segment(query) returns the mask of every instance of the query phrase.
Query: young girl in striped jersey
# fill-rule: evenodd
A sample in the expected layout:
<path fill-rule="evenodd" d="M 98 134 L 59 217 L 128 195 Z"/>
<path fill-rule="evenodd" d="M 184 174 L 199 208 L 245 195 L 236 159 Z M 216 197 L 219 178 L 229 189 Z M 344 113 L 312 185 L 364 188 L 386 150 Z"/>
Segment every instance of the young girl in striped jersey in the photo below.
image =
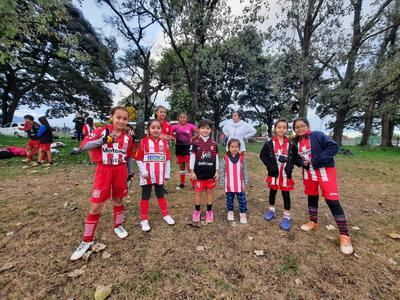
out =
<path fill-rule="evenodd" d="M 94 130 L 93 118 L 89 117 L 88 117 L 84 126 L 83 127 L 83 137 L 85 138 L 93 134 Z M 94 165 L 92 155 L 92 151 L 90 150 L 89 149 L 88 154 L 90 163 L 88 164 L 93 165 Z"/>
<path fill-rule="evenodd" d="M 122 239 L 126 238 L 128 234 L 122 225 L 124 221 L 124 207 L 122 203 L 122 199 L 127 196 L 127 177 L 133 175 L 133 154 L 132 139 L 129 135 L 125 133 L 124 129 L 128 121 L 128 111 L 122 107 L 114 107 L 111 111 L 111 124 L 96 129 L 92 134 L 87 136 L 81 143 L 81 150 L 92 150 L 93 161 L 97 164 L 91 199 L 91 204 L 90 211 L 85 222 L 83 241 L 72 255 L 71 260 L 79 260 L 84 254 L 94 243 L 93 241 L 96 227 L 99 221 L 101 213 L 105 204 L 106 200 L 112 197 L 112 201 L 114 213 L 114 231 L 118 237 Z"/>
<path fill-rule="evenodd" d="M 249 179 L 244 154 L 240 153 L 240 141 L 237 139 L 230 139 L 227 146 L 228 150 L 220 164 L 219 173 L 220 171 L 220 186 L 224 186 L 225 190 L 227 206 L 227 221 L 234 221 L 234 201 L 236 195 L 239 203 L 240 219 L 240 224 L 247 224 L 247 205 L 245 193 L 245 186 L 249 184 Z"/>
<path fill-rule="evenodd" d="M 159 206 L 164 220 L 168 225 L 174 225 L 175 223 L 174 219 L 168 214 L 167 201 L 164 195 L 164 181 L 170 179 L 170 151 L 167 139 L 160 138 L 162 130 L 162 124 L 158 119 L 148 121 L 148 137 L 143 138 L 140 143 L 135 158 L 140 171 L 140 183 L 142 190 L 142 196 L 140 204 L 141 214 L 141 220 L 140 224 L 143 231 L 146 232 L 151 230 L 148 220 L 149 202 L 152 187 L 154 184 L 154 187 Z"/>
<path fill-rule="evenodd" d="M 267 168 L 268 172 L 267 180 L 267 185 L 270 190 L 269 197 L 269 210 L 264 215 L 264 219 L 270 221 L 276 217 L 275 206 L 275 201 L 278 190 L 281 190 L 284 203 L 284 212 L 280 227 L 287 232 L 291 227 L 291 217 L 290 210 L 291 204 L 290 195 L 290 191 L 294 189 L 294 182 L 292 178 L 292 171 L 295 165 L 302 166 L 302 161 L 300 156 L 298 155 L 296 146 L 286 137 L 288 129 L 288 121 L 285 119 L 278 119 L 274 125 L 274 134 L 273 138 L 265 143 L 260 153 L 260 158 Z"/>
<path fill-rule="evenodd" d="M 315 230 L 318 226 L 318 208 L 319 192 L 318 188 L 322 189 L 322 194 L 338 226 L 340 235 L 340 247 L 343 254 L 353 254 L 353 249 L 347 226 L 345 214 L 339 201 L 340 197 L 338 191 L 336 172 L 334 157 L 338 151 L 339 147 L 330 137 L 321 132 L 310 130 L 308 120 L 304 118 L 297 118 L 293 124 L 293 128 L 296 134 L 295 142 L 297 143 L 299 154 L 302 158 L 305 166 L 303 169 L 303 180 L 305 188 L 305 193 L 308 197 L 309 222 L 301 226 L 301 230 L 308 231 Z"/>

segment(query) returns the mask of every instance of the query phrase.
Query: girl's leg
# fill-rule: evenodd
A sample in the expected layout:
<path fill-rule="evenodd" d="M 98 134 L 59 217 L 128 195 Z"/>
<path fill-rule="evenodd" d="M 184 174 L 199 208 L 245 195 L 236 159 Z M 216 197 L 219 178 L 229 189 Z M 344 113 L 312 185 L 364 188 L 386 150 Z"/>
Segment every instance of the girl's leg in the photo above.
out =
<path fill-rule="evenodd" d="M 180 163 L 179 165 L 180 183 L 179 187 L 182 188 L 184 187 L 185 183 L 186 172 L 185 163 Z"/>
<path fill-rule="evenodd" d="M 125 217 L 124 207 L 123 202 L 123 198 L 121 198 L 113 197 L 112 200 L 113 208 L 114 224 L 114 228 L 116 228 L 120 226 L 124 223 Z"/>
<path fill-rule="evenodd" d="M 38 159 L 39 164 L 41 161 L 42 163 L 42 158 L 43 150 L 39 148 Z"/>
<path fill-rule="evenodd" d="M 105 202 L 101 202 L 103 203 L 91 203 L 91 205 L 89 213 L 85 222 L 85 224 L 83 240 L 88 243 L 93 241 L 96 228 L 100 218 L 101 213 L 105 204 Z"/>
<path fill-rule="evenodd" d="M 309 195 L 308 198 L 308 206 L 309 216 L 309 220 L 314 223 L 318 223 L 318 206 L 319 196 L 317 195 Z"/>
<path fill-rule="evenodd" d="M 32 152 L 32 148 L 31 146 L 27 146 L 26 148 L 27 160 L 28 162 L 32 161 L 33 156 Z"/>
<path fill-rule="evenodd" d="M 200 216 L 201 202 L 201 198 L 202 192 L 200 191 L 195 191 L 194 202 L 195 207 L 194 211 L 192 215 L 192 221 L 195 222 L 200 222 Z"/>
<path fill-rule="evenodd" d="M 247 203 L 246 199 L 245 192 L 239 192 L 241 193 L 237 193 L 237 196 L 239 204 L 239 209 L 240 213 L 247 213 Z"/>
<path fill-rule="evenodd" d="M 152 185 L 150 184 L 141 186 L 142 188 L 142 195 L 140 204 L 141 216 L 141 220 L 144 221 L 144 220 L 148 220 L 149 202 L 149 201 L 151 194 L 151 189 Z"/>
<path fill-rule="evenodd" d="M 275 218 L 276 214 L 275 213 L 275 202 L 277 191 L 277 190 L 270 188 L 269 199 L 269 209 L 263 216 L 265 220 L 270 221 Z"/>
<path fill-rule="evenodd" d="M 163 218 L 164 217 L 168 215 L 168 207 L 166 198 L 164 196 L 164 190 L 163 185 L 154 184 L 156 196 L 158 201 L 158 205 L 159 205 Z"/>
<path fill-rule="evenodd" d="M 235 194 L 231 192 L 227 192 L 225 193 L 226 195 L 226 199 L 227 211 L 229 212 L 234 210 L 234 200 Z"/>
<path fill-rule="evenodd" d="M 207 188 L 206 192 L 207 202 L 207 211 L 212 211 L 212 208 L 214 196 L 214 191 L 212 190 L 208 190 Z"/>
<path fill-rule="evenodd" d="M 52 155 L 50 150 L 48 151 L 46 151 L 47 159 L 50 164 L 52 161 Z"/>
<path fill-rule="evenodd" d="M 290 210 L 291 206 L 290 193 L 289 191 L 282 191 L 282 195 L 284 203 L 284 218 L 290 219 L 291 217 Z"/>
<path fill-rule="evenodd" d="M 331 211 L 332 214 L 338 227 L 340 235 L 350 236 L 349 235 L 348 229 L 347 227 L 347 223 L 344 211 L 339 201 L 337 200 L 332 200 L 326 199 L 326 202 Z"/>

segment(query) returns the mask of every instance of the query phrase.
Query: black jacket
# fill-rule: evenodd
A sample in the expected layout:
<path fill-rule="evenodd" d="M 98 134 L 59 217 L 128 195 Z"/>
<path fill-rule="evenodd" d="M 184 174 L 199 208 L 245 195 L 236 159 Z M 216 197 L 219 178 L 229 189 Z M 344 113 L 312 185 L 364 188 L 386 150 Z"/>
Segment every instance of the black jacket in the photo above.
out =
<path fill-rule="evenodd" d="M 52 128 L 46 126 L 46 130 L 39 138 L 39 140 L 41 144 L 45 144 L 52 143 L 53 141 Z"/>
<path fill-rule="evenodd" d="M 260 158 L 264 164 L 267 168 L 268 172 L 268 176 L 275 177 L 279 177 L 279 171 L 274 150 L 272 139 L 266 142 L 263 147 L 260 153 Z M 297 148 L 295 144 L 289 141 L 289 146 L 287 156 L 287 161 L 284 169 L 288 178 L 292 178 L 292 171 L 295 165 L 299 167 L 303 166 L 303 162 L 301 157 L 299 156 Z"/>

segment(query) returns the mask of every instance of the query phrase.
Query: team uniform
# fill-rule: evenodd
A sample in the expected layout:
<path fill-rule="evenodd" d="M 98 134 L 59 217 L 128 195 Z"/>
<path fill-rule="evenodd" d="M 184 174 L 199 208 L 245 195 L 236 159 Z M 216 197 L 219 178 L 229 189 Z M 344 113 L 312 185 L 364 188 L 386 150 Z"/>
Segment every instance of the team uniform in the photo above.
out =
<path fill-rule="evenodd" d="M 93 149 L 91 149 L 93 162 L 97 164 L 96 173 L 91 196 L 91 202 L 96 203 L 101 203 L 112 197 L 122 198 L 127 196 L 127 190 L 126 181 L 128 174 L 126 163 L 128 157 L 133 158 L 134 154 L 133 149 L 133 145 L 131 136 L 122 131 L 121 135 L 111 143 L 105 143 Z M 113 125 L 107 125 L 107 126 L 95 129 L 92 135 L 88 135 L 81 143 L 81 148 L 84 148 L 86 144 L 104 138 L 107 134 L 107 132 L 111 133 L 113 130 Z"/>
<path fill-rule="evenodd" d="M 169 141 L 172 136 L 172 133 L 173 129 L 170 123 L 168 122 L 164 119 L 162 122 L 162 129 L 161 133 L 160 138 L 165 139 L 167 139 Z"/>
<path fill-rule="evenodd" d="M 216 171 L 218 163 L 218 150 L 217 143 L 210 137 L 206 138 L 199 136 L 193 143 L 191 147 L 190 169 L 193 170 L 196 175 L 197 179 L 193 183 L 196 192 L 200 192 L 204 190 L 211 190 L 215 188 L 215 180 L 214 178 Z"/>
<path fill-rule="evenodd" d="M 177 164 L 185 163 L 189 163 L 190 159 L 190 146 L 192 137 L 196 129 L 195 125 L 194 125 L 190 123 L 186 123 L 184 126 L 177 124 L 173 126 L 172 127 L 172 134 L 175 135 L 176 143 L 176 152 L 175 150 Z"/>
<path fill-rule="evenodd" d="M 50 147 L 52 142 L 53 142 L 52 128 L 48 126 L 44 125 L 40 125 L 37 135 L 38 138 L 40 143 L 39 145 L 39 149 L 43 151 L 50 151 Z"/>
<path fill-rule="evenodd" d="M 219 170 L 220 174 L 219 178 L 220 184 L 224 186 L 225 191 L 226 195 L 227 207 L 228 212 L 234 210 L 234 199 L 236 195 L 239 203 L 239 207 L 240 213 L 247 213 L 247 203 L 245 194 L 244 190 L 245 184 L 248 184 L 249 180 L 245 159 L 243 154 L 237 154 L 234 158 L 229 151 L 227 152 L 221 162 Z"/>
<path fill-rule="evenodd" d="M 27 134 L 28 138 L 28 143 L 27 141 L 26 148 L 31 148 L 31 152 L 27 158 L 29 162 L 33 159 L 33 155 L 36 153 L 39 148 L 40 144 L 40 142 L 37 136 L 36 135 L 38 131 L 39 127 L 39 125 L 35 122 L 25 122 L 23 129 Z"/>
<path fill-rule="evenodd" d="M 310 164 L 309 168 L 303 168 L 303 180 L 305 188 L 304 192 L 307 195 L 315 196 L 319 195 L 318 187 L 321 188 L 323 197 L 332 200 L 339 200 L 340 196 L 338 190 L 336 171 L 336 167 L 326 167 L 314 168 L 312 164 Z M 298 140 L 298 148 L 299 154 L 303 159 L 304 161 L 308 160 L 312 161 L 311 145 L 309 135 L 304 138 Z"/>
<path fill-rule="evenodd" d="M 168 216 L 167 200 L 165 199 L 163 185 L 166 179 L 170 179 L 170 148 L 167 140 L 161 138 L 157 139 L 150 137 L 145 137 L 140 141 L 135 158 L 140 171 L 140 186 L 142 187 L 141 212 L 141 217 L 142 221 L 148 220 L 149 201 L 151 192 L 151 187 L 154 185 L 157 198 L 163 217 Z M 144 175 L 148 175 L 146 179 Z"/>
<path fill-rule="evenodd" d="M 122 198 L 127 196 L 127 175 L 128 177 L 127 165 L 133 156 L 132 138 L 123 131 L 119 137 L 115 138 L 110 143 L 104 142 L 104 138 L 113 132 L 113 125 L 109 125 L 95 129 L 91 135 L 87 135 L 80 145 L 82 150 L 91 150 L 93 162 L 97 164 L 90 202 L 95 203 L 102 203 L 111 197 L 116 198 Z M 95 230 L 100 218 L 100 214 L 89 214 L 85 222 L 84 238 L 84 242 L 89 243 L 93 241 Z M 123 230 L 126 238 L 127 234 L 122 227 L 125 217 L 123 205 L 113 206 L 114 220 L 114 231 L 118 232 L 118 229 Z"/>

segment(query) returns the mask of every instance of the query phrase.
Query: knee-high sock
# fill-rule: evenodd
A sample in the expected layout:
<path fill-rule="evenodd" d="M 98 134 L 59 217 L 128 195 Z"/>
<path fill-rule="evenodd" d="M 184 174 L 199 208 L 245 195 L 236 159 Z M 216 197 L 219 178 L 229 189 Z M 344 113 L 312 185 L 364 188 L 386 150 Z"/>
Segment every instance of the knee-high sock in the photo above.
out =
<path fill-rule="evenodd" d="M 157 198 L 158 200 L 158 204 L 159 206 L 163 217 L 167 215 L 168 215 L 168 211 L 167 202 L 166 198 Z"/>
<path fill-rule="evenodd" d="M 309 217 L 310 221 L 315 222 L 313 223 L 318 223 L 318 202 L 319 196 L 308 196 L 308 205 Z"/>
<path fill-rule="evenodd" d="M 180 184 L 183 185 L 185 184 L 185 181 L 186 171 L 179 171 L 180 177 Z"/>
<path fill-rule="evenodd" d="M 339 201 L 337 200 L 330 200 L 326 199 L 326 202 L 330 209 L 337 225 L 339 230 L 340 235 L 345 235 L 349 236 L 349 234 L 347 226 L 347 221 L 342 207 Z"/>
<path fill-rule="evenodd" d="M 114 206 L 113 210 L 114 214 L 114 227 L 116 228 L 123 224 L 125 218 L 124 207 L 125 206 L 122 205 L 118 206 Z"/>
<path fill-rule="evenodd" d="M 89 242 L 93 241 L 96 227 L 99 222 L 100 216 L 100 214 L 91 214 L 89 213 L 85 222 L 84 233 L 83 239 L 85 242 Z"/>
<path fill-rule="evenodd" d="M 142 199 L 140 203 L 141 217 L 142 222 L 144 220 L 148 220 L 149 203 L 149 200 L 144 200 Z"/>

